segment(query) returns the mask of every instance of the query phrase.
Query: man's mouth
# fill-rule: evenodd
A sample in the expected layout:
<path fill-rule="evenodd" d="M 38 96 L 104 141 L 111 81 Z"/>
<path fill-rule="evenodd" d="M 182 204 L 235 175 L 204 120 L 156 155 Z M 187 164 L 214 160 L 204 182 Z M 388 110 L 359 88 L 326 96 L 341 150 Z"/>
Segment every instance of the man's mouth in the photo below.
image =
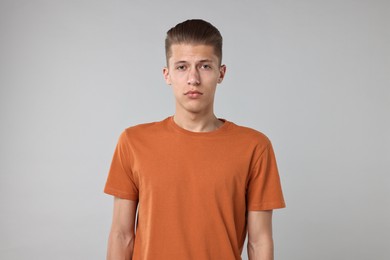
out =
<path fill-rule="evenodd" d="M 203 93 L 198 91 L 189 91 L 185 93 L 183 94 L 185 95 L 203 95 Z"/>
<path fill-rule="evenodd" d="M 198 91 L 189 91 L 183 94 L 185 95 L 189 98 L 192 99 L 196 99 L 200 98 L 201 95 L 203 95 L 203 93 Z"/>

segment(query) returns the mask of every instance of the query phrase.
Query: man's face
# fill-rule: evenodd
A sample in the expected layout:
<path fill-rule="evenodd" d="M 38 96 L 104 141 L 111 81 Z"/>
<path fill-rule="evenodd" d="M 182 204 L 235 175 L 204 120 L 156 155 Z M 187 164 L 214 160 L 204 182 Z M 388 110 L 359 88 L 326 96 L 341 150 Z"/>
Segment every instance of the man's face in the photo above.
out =
<path fill-rule="evenodd" d="M 164 68 L 163 73 L 167 84 L 172 86 L 176 102 L 176 113 L 187 112 L 199 114 L 204 114 L 213 113 L 213 106 L 215 93 L 217 84 L 222 82 L 226 70 L 225 66 L 220 66 L 218 57 L 215 54 L 212 46 L 204 45 L 178 44 L 171 45 L 171 56 L 168 61 L 168 67 Z"/>

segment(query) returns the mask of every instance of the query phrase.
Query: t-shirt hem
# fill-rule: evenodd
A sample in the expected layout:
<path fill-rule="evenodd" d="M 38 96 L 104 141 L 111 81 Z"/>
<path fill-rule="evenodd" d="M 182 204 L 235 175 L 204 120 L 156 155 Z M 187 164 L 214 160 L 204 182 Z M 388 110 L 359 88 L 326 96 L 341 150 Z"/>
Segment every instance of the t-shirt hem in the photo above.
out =
<path fill-rule="evenodd" d="M 120 191 L 116 190 L 112 188 L 107 187 L 104 189 L 104 193 L 117 197 L 124 199 L 136 201 L 138 201 L 138 195 L 136 194 L 130 194 Z"/>
<path fill-rule="evenodd" d="M 247 207 L 247 210 L 250 211 L 266 210 L 279 209 L 287 207 L 284 201 L 279 201 L 281 202 L 269 202 L 257 204 L 254 204 Z"/>

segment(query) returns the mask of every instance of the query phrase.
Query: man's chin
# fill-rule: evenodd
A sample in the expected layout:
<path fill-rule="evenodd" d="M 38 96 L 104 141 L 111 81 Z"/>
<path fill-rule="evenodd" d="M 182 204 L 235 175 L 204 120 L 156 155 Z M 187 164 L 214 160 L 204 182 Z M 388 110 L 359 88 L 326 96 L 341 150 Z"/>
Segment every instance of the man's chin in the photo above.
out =
<path fill-rule="evenodd" d="M 203 103 L 203 104 L 200 102 L 190 102 L 186 103 L 181 103 L 178 107 L 177 105 L 177 109 L 184 110 L 185 112 L 199 115 L 200 114 L 208 114 L 210 107 Z M 212 108 L 211 109 L 212 111 Z"/>
<path fill-rule="evenodd" d="M 186 111 L 193 114 L 204 114 L 206 111 L 206 109 L 200 106 L 189 106 L 185 108 Z"/>

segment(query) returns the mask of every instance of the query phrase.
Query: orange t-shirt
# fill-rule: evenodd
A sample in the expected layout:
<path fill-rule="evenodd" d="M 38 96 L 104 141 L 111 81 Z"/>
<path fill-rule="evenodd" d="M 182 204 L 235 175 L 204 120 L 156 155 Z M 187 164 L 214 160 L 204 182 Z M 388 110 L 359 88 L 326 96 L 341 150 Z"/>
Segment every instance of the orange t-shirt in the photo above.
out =
<path fill-rule="evenodd" d="M 177 126 L 171 116 L 162 121 L 140 125 L 128 128 L 121 134 L 114 154 L 104 192 L 125 199 L 139 201 L 133 256 L 132 260 L 170 260 L 174 259 L 187 260 L 240 260 L 247 231 L 247 211 L 276 209 L 285 207 L 274 153 L 269 139 L 258 131 L 237 125 L 225 120 L 223 125 L 215 131 L 207 132 L 191 132 Z"/>

